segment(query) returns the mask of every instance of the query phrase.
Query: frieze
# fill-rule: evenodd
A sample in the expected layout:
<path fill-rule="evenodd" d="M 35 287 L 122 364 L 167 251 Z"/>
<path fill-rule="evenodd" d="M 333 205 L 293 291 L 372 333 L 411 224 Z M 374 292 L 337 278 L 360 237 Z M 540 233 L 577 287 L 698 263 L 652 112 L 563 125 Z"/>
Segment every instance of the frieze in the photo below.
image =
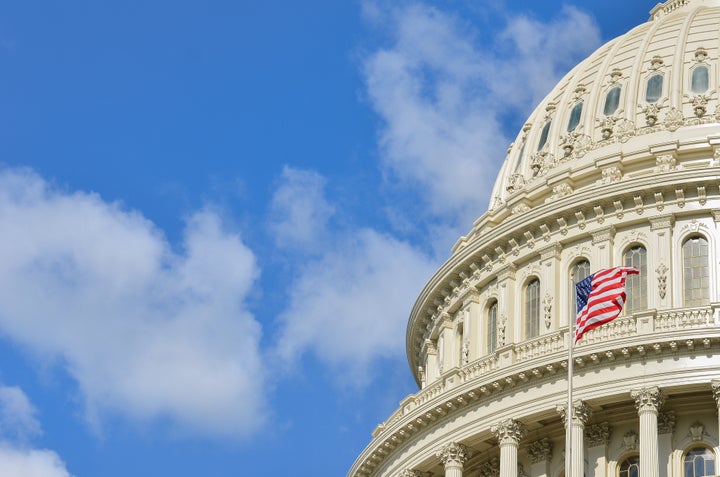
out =
<path fill-rule="evenodd" d="M 655 172 L 669 172 L 675 170 L 677 161 L 675 153 L 669 153 L 667 154 L 662 154 L 656 155 L 656 163 Z"/>
<path fill-rule="evenodd" d="M 529 444 L 527 450 L 531 463 L 534 464 L 542 462 L 550 462 L 552 459 L 552 455 L 553 443 L 547 438 L 543 438 L 543 439 L 535 441 Z"/>
<path fill-rule="evenodd" d="M 616 231 L 614 226 L 610 225 L 612 226 L 607 227 L 592 234 L 592 242 L 594 246 L 600 243 L 612 240 L 615 236 Z"/>
<path fill-rule="evenodd" d="M 500 466 L 499 459 L 496 457 L 487 461 L 480 465 L 479 471 L 479 475 L 483 477 L 499 477 L 500 473 Z"/>
<path fill-rule="evenodd" d="M 612 166 L 602 170 L 602 178 L 601 182 L 604 184 L 607 184 L 619 182 L 623 178 L 622 171 L 616 166 Z"/>
<path fill-rule="evenodd" d="M 674 412 L 670 411 L 671 412 L 660 412 L 658 415 L 658 434 L 666 434 L 671 433 L 674 431 L 676 420 L 676 416 Z"/>
<path fill-rule="evenodd" d="M 434 473 L 430 472 L 425 472 L 417 470 L 405 469 L 407 470 L 405 470 L 398 474 L 398 477 L 432 477 Z"/>

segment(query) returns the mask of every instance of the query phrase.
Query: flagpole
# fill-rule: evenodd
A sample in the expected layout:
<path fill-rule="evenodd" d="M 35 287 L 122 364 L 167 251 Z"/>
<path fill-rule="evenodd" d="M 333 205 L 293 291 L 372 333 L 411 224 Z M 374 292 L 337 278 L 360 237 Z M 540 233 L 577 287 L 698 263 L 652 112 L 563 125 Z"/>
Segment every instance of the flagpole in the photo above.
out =
<path fill-rule="evenodd" d="M 569 345 L 568 360 L 568 383 L 566 421 L 566 447 L 565 477 L 574 477 L 571 472 L 572 458 L 572 439 L 573 405 L 572 391 L 573 377 L 573 358 L 574 336 L 574 324 L 575 320 L 572 316 L 569 321 L 568 330 Z"/>

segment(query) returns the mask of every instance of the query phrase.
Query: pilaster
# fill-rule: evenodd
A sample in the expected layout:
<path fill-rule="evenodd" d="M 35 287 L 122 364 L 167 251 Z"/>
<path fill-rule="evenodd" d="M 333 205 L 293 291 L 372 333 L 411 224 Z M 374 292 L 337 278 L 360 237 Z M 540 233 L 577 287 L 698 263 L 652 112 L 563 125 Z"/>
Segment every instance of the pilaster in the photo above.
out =
<path fill-rule="evenodd" d="M 675 220 L 672 214 L 657 216 L 649 219 L 653 243 L 648 244 L 648 263 L 658 264 L 655 270 L 648 270 L 648 309 L 667 309 L 672 307 L 672 293 L 668 293 L 672 288 L 672 275 L 668 273 L 671 265 L 672 249 L 672 230 Z"/>

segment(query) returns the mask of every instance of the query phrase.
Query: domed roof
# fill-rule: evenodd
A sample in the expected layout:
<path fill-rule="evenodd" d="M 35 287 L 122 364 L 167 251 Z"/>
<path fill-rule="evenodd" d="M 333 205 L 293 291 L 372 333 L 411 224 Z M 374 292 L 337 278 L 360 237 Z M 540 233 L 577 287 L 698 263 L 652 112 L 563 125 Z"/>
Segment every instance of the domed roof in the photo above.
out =
<path fill-rule="evenodd" d="M 511 147 L 494 186 L 490 206 L 491 211 L 507 206 L 516 212 L 532 207 L 538 196 L 538 188 L 549 190 L 554 176 L 564 171 L 570 183 L 591 164 L 599 165 L 606 157 L 620 153 L 627 156 L 640 149 L 647 149 L 648 140 L 642 136 L 668 130 L 674 132 L 684 126 L 703 125 L 720 121 L 720 109 L 708 106 L 709 100 L 717 98 L 718 73 L 715 61 L 719 55 L 720 0 L 671 0 L 657 5 L 651 12 L 650 20 L 602 46 L 565 76 L 532 113 Z"/>

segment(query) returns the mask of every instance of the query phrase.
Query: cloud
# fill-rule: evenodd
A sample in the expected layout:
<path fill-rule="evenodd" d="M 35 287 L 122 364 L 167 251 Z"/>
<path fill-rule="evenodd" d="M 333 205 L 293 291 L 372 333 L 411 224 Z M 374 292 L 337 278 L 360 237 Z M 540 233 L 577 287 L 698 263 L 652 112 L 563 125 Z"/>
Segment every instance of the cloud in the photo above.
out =
<path fill-rule="evenodd" d="M 287 361 L 295 360 L 309 350 L 341 375 L 350 376 L 357 386 L 365 383 L 369 366 L 379 357 L 402 357 L 405 351 L 403 342 L 397 338 L 403 335 L 409 313 L 415 298 L 436 267 L 435 263 L 408 243 L 366 228 L 354 234 L 346 234 L 336 240 L 337 245 L 318 260 L 308 264 L 302 269 L 290 293 L 290 304 L 280 317 L 283 327 L 277 346 L 278 353 Z"/>
<path fill-rule="evenodd" d="M 225 230 L 216 214 L 204 210 L 188 218 L 181 250 L 174 251 L 157 228 L 139 214 L 104 201 L 93 193 L 59 191 L 31 171 L 1 170 L 0 175 L 0 291 L 0 331 L 24 345 L 37 356 L 58 361 L 77 382 L 91 423 L 100 423 L 103 413 L 114 412 L 139 420 L 161 419 L 180 428 L 210 435 L 244 436 L 258 429 L 266 414 L 263 397 L 266 382 L 259 351 L 260 327 L 243 303 L 258 275 L 255 258 L 238 234 Z"/>
<path fill-rule="evenodd" d="M 36 416 L 36 411 L 23 391 L 18 387 L 0 386 L 0 436 L 17 440 L 24 441 L 30 437 L 41 433 L 41 428 Z"/>
<path fill-rule="evenodd" d="M 366 2 L 363 9 L 367 18 L 377 24 L 380 18 L 388 19 L 381 23 L 391 36 L 390 45 L 367 54 L 363 67 L 368 96 L 373 108 L 383 121 L 380 137 L 380 149 L 383 165 L 391 179 L 419 192 L 429 213 L 447 223 L 469 224 L 486 209 L 493 182 L 511 140 L 504 131 L 503 122 L 512 114 L 527 114 L 530 106 L 541 99 L 569 67 L 599 44 L 598 28 L 589 16 L 573 8 L 563 8 L 559 17 L 546 24 L 526 17 L 488 21 L 487 29 L 495 29 L 491 22 L 506 23 L 504 29 L 495 31 L 495 50 L 481 49 L 477 39 L 477 31 L 455 16 L 422 4 L 413 4 L 399 8 Z"/>
<path fill-rule="evenodd" d="M 316 250 L 327 233 L 326 226 L 335 209 L 324 197 L 325 178 L 315 172 L 285 166 L 282 173 L 281 184 L 275 192 L 271 201 L 269 224 L 277 245 L 281 248 L 310 251 Z"/>
<path fill-rule="evenodd" d="M 0 475 L 7 476 L 38 477 L 71 477 L 60 457 L 54 452 L 49 450 L 23 449 L 17 448 L 5 443 L 0 442 Z"/>

